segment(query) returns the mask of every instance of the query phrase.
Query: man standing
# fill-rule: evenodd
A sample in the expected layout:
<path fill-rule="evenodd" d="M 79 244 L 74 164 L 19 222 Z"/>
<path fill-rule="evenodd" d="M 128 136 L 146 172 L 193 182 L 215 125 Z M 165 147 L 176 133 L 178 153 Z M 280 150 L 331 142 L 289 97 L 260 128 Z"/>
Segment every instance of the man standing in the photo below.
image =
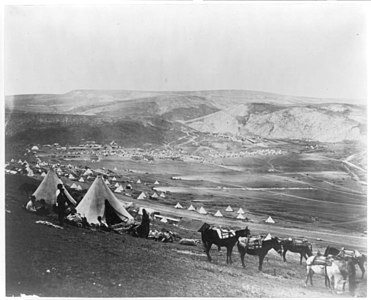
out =
<path fill-rule="evenodd" d="M 68 203 L 69 202 L 66 195 L 65 194 L 64 189 L 62 184 L 58 184 L 57 187 L 59 189 L 59 193 L 57 197 L 57 209 L 59 224 L 61 226 L 63 226 L 64 222 L 64 219 L 66 210 L 66 206 Z"/>

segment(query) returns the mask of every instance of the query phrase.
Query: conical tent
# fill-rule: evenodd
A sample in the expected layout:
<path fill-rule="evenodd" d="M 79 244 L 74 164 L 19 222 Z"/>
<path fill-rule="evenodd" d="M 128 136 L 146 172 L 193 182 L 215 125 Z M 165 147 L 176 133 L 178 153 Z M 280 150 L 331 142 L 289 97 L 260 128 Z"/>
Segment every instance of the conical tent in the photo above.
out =
<path fill-rule="evenodd" d="M 41 175 L 43 177 L 45 177 L 47 174 L 44 172 L 42 172 Z"/>
<path fill-rule="evenodd" d="M 72 180 L 72 179 L 76 179 L 71 173 L 68 178 Z"/>
<path fill-rule="evenodd" d="M 83 176 L 86 176 L 94 174 L 93 173 L 91 169 L 87 169 L 83 174 Z"/>
<path fill-rule="evenodd" d="M 188 209 L 190 211 L 195 211 L 196 210 L 192 204 L 191 204 Z"/>
<path fill-rule="evenodd" d="M 74 182 L 71 186 L 72 189 L 77 189 L 77 186 Z"/>
<path fill-rule="evenodd" d="M 146 197 L 145 193 L 143 192 L 136 198 L 140 200 L 142 199 L 145 199 Z"/>
<path fill-rule="evenodd" d="M 166 197 L 165 193 L 162 192 L 160 195 L 160 197 L 165 198 Z"/>
<path fill-rule="evenodd" d="M 82 177 L 77 181 L 81 182 L 85 182 L 83 178 Z"/>
<path fill-rule="evenodd" d="M 199 209 L 199 213 L 202 214 L 207 214 L 206 210 L 202 207 Z"/>
<path fill-rule="evenodd" d="M 37 201 L 43 199 L 44 199 L 47 204 L 49 205 L 53 205 L 56 203 L 57 199 L 57 192 L 59 191 L 57 187 L 58 183 L 63 185 L 63 183 L 52 169 L 50 169 L 39 186 L 36 190 L 33 195 L 35 196 Z M 64 190 L 66 195 L 70 202 L 76 205 L 76 202 L 65 188 Z"/>
<path fill-rule="evenodd" d="M 139 178 L 136 183 L 139 183 L 137 184 L 141 183 L 141 181 Z"/>
<path fill-rule="evenodd" d="M 158 183 L 157 179 L 154 183 L 155 185 L 159 185 L 159 181 Z"/>
<path fill-rule="evenodd" d="M 114 191 L 116 193 L 120 193 L 123 191 L 122 187 L 121 189 L 119 185 Z"/>
<path fill-rule="evenodd" d="M 242 208 L 240 208 L 237 213 L 240 214 L 244 214 L 245 213 Z"/>
<path fill-rule="evenodd" d="M 158 194 L 155 192 L 154 192 L 151 197 L 154 198 L 158 198 Z"/>
<path fill-rule="evenodd" d="M 272 237 L 270 233 L 268 233 L 268 234 L 264 239 L 264 241 L 272 239 Z"/>
<path fill-rule="evenodd" d="M 220 211 L 219 209 L 214 215 L 214 216 L 219 217 L 223 217 L 223 216 Z"/>
<path fill-rule="evenodd" d="M 270 215 L 266 220 L 265 222 L 268 223 L 275 223 L 275 222 L 271 217 Z"/>
<path fill-rule="evenodd" d="M 168 222 L 166 218 L 164 216 L 160 221 L 164 223 L 167 223 Z"/>
<path fill-rule="evenodd" d="M 243 220 L 246 218 L 241 214 L 237 214 L 239 215 L 235 218 Z"/>
<path fill-rule="evenodd" d="M 119 183 L 117 181 L 114 186 L 117 188 L 118 186 L 119 188 Z"/>
<path fill-rule="evenodd" d="M 113 193 L 105 183 L 100 175 L 98 176 L 93 183 L 81 201 L 76 208 L 77 213 L 79 213 L 86 218 L 89 223 L 99 224 L 98 219 L 99 216 L 102 217 L 102 220 L 108 223 L 112 223 L 108 219 L 108 215 L 107 211 L 109 210 L 114 213 L 116 217 L 122 221 L 134 222 L 134 218 L 128 213 L 121 202 L 117 199 Z M 104 201 L 107 200 L 108 204 Z"/>
<path fill-rule="evenodd" d="M 233 212 L 233 208 L 232 210 L 231 206 L 229 206 L 224 210 L 228 212 Z"/>
<path fill-rule="evenodd" d="M 77 185 L 77 188 L 76 189 L 80 191 L 82 190 L 82 189 L 81 185 Z"/>
<path fill-rule="evenodd" d="M 182 209 L 184 207 L 178 202 L 174 207 L 178 209 Z"/>

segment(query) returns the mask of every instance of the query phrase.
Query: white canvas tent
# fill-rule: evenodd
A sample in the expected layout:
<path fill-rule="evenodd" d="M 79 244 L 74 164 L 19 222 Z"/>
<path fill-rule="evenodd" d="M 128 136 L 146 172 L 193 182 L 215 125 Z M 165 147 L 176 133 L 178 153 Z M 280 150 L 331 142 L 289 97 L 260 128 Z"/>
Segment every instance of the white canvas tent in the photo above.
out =
<path fill-rule="evenodd" d="M 191 204 L 188 209 L 190 211 L 195 211 L 196 210 L 192 204 Z"/>
<path fill-rule="evenodd" d="M 158 199 L 158 195 L 155 191 L 151 196 L 151 198 L 156 199 Z"/>
<path fill-rule="evenodd" d="M 81 185 L 77 185 L 77 188 L 75 188 L 79 191 L 83 190 L 82 189 Z"/>
<path fill-rule="evenodd" d="M 270 233 L 268 233 L 268 234 L 264 239 L 264 241 L 272 239 L 272 237 Z"/>
<path fill-rule="evenodd" d="M 71 173 L 68 178 L 71 180 L 76 179 Z"/>
<path fill-rule="evenodd" d="M 167 220 L 164 216 L 160 221 L 160 222 L 167 223 L 169 222 Z"/>
<path fill-rule="evenodd" d="M 93 175 L 93 171 L 91 169 L 87 169 L 83 174 L 83 176 L 86 176 Z"/>
<path fill-rule="evenodd" d="M 47 174 L 44 172 L 42 172 L 41 175 L 43 177 L 45 177 Z"/>
<path fill-rule="evenodd" d="M 219 217 L 223 217 L 223 216 L 220 211 L 219 209 L 214 215 L 214 216 Z"/>
<path fill-rule="evenodd" d="M 74 183 L 71 185 L 72 190 L 73 189 L 77 189 L 78 186 Z"/>
<path fill-rule="evenodd" d="M 243 220 L 246 218 L 241 214 L 237 214 L 239 215 L 235 218 Z"/>
<path fill-rule="evenodd" d="M 63 185 L 63 183 L 52 169 L 50 169 L 36 190 L 33 194 L 36 198 L 37 202 L 43 198 L 48 205 L 53 205 L 56 203 L 57 199 L 57 192 L 59 192 L 58 188 L 57 187 L 58 183 Z M 69 193 L 66 189 L 64 189 L 65 193 L 65 194 L 68 199 L 72 204 L 76 205 L 76 202 Z"/>
<path fill-rule="evenodd" d="M 140 192 L 142 193 L 136 198 L 140 200 L 142 199 L 145 199 L 146 197 L 145 193 L 144 192 Z"/>
<path fill-rule="evenodd" d="M 139 179 L 135 182 L 139 184 L 141 183 L 141 180 Z"/>
<path fill-rule="evenodd" d="M 118 186 L 114 191 L 116 193 L 121 193 L 123 191 L 122 187 Z"/>
<path fill-rule="evenodd" d="M 119 187 L 119 183 L 117 181 L 114 186 L 114 187 L 118 188 L 116 187 Z"/>
<path fill-rule="evenodd" d="M 174 207 L 178 209 L 182 209 L 184 207 L 178 202 Z"/>
<path fill-rule="evenodd" d="M 271 223 L 271 224 L 275 223 L 275 222 L 271 217 L 270 215 L 265 221 L 267 223 Z"/>
<path fill-rule="evenodd" d="M 78 181 L 83 183 L 84 182 L 85 182 L 83 178 L 81 177 Z"/>
<path fill-rule="evenodd" d="M 166 196 L 164 192 L 163 191 L 160 195 L 161 198 L 165 198 Z"/>
<path fill-rule="evenodd" d="M 159 185 L 159 181 L 158 183 L 157 179 L 154 183 L 155 185 Z"/>
<path fill-rule="evenodd" d="M 240 208 L 237 213 L 240 214 L 244 214 L 245 213 L 243 209 L 241 208 Z"/>
<path fill-rule="evenodd" d="M 106 209 L 105 200 L 107 200 L 111 207 L 114 211 L 119 219 L 126 221 L 130 223 L 134 222 L 134 218 L 128 213 L 121 202 L 117 199 L 113 193 L 105 183 L 102 177 L 98 176 L 94 181 L 85 195 L 81 201 L 76 208 L 77 213 L 80 213 L 81 215 L 86 217 L 89 223 L 99 224 L 98 219 L 97 221 L 98 216 L 101 216 L 103 221 L 107 222 L 105 213 Z"/>
<path fill-rule="evenodd" d="M 207 214 L 206 210 L 202 207 L 201 207 L 198 212 L 201 214 Z"/>
<path fill-rule="evenodd" d="M 229 206 L 224 210 L 228 212 L 233 212 L 233 210 L 231 206 Z"/>

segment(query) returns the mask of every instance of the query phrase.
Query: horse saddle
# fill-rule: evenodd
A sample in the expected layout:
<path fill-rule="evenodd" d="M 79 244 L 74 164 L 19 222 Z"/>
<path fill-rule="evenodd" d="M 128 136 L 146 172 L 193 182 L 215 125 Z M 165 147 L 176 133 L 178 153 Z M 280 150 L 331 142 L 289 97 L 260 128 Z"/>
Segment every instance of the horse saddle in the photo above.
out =
<path fill-rule="evenodd" d="M 235 236 L 235 231 L 231 230 L 224 229 L 215 227 L 211 229 L 216 230 L 220 239 L 225 239 Z"/>
<path fill-rule="evenodd" d="M 313 260 L 311 265 L 315 265 L 330 266 L 332 265 L 332 260 L 328 257 L 320 255 L 320 256 L 318 255 L 316 256 L 315 256 Z"/>
<path fill-rule="evenodd" d="M 293 245 L 296 246 L 305 246 L 309 244 L 308 240 L 302 239 L 296 239 L 292 240 Z"/>
<path fill-rule="evenodd" d="M 262 246 L 262 240 L 261 236 L 252 236 L 248 237 L 240 237 L 238 241 L 244 247 L 248 249 L 254 249 L 261 248 Z"/>
<path fill-rule="evenodd" d="M 342 249 L 341 249 L 338 255 L 339 257 L 350 258 L 357 258 L 361 256 L 360 252 L 356 250 Z"/>

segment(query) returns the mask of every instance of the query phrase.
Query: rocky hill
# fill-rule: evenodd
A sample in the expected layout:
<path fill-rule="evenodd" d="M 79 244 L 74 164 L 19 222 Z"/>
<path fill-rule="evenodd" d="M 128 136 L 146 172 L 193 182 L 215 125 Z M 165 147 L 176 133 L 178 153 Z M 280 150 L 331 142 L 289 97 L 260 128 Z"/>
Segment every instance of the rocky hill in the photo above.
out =
<path fill-rule="evenodd" d="M 33 112 L 32 116 L 24 115 L 25 120 L 7 125 L 6 136 L 15 136 L 22 131 L 39 128 L 41 124 L 64 127 L 68 125 L 82 124 L 86 127 L 103 122 L 113 126 L 107 132 L 118 132 L 112 124 L 123 122 L 133 122 L 135 129 L 120 131 L 122 135 L 129 134 L 134 131 L 139 135 L 144 132 L 141 128 L 145 128 L 149 120 L 155 120 L 166 125 L 166 131 L 173 126 L 179 126 L 179 122 L 196 130 L 204 132 L 223 133 L 244 136 L 257 136 L 276 139 L 305 139 L 324 142 L 338 142 L 346 140 L 357 141 L 365 139 L 367 118 L 365 106 L 356 101 L 352 101 L 345 99 L 323 99 L 289 96 L 254 91 L 234 90 L 161 92 L 147 91 L 131 91 L 77 90 L 61 95 L 19 95 L 6 97 L 6 109 L 9 115 L 15 112 Z M 49 117 L 42 117 L 41 114 L 53 114 L 55 120 L 51 122 Z M 38 126 L 33 127 L 31 123 L 37 119 Z M 75 127 L 75 131 L 71 130 L 71 135 L 77 132 Z"/>

